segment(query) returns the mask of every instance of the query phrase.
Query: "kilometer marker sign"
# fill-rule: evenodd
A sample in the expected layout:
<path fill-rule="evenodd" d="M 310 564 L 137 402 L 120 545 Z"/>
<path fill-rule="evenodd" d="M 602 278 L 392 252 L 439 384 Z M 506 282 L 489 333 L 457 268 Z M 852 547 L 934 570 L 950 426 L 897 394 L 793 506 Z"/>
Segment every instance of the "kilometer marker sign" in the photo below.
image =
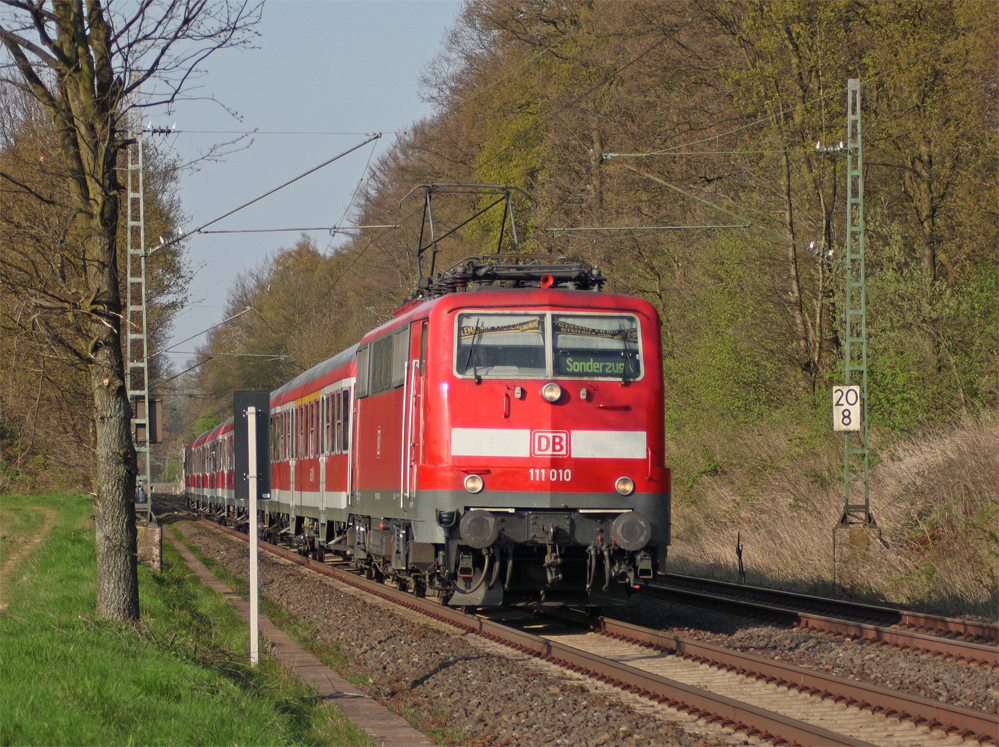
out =
<path fill-rule="evenodd" d="M 861 430 L 861 394 L 859 385 L 833 386 L 833 431 L 838 432 L 857 432 Z"/>

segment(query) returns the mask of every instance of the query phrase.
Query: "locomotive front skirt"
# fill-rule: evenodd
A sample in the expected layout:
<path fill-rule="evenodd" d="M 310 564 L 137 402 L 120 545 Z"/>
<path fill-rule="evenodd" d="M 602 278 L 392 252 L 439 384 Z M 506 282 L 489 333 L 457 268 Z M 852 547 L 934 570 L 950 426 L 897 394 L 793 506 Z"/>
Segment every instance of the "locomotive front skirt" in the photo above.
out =
<path fill-rule="evenodd" d="M 389 578 L 419 594 L 433 594 L 456 606 L 600 604 L 616 600 L 664 570 L 670 535 L 670 473 L 664 463 L 663 395 L 660 322 L 655 309 L 643 300 L 621 295 L 542 287 L 454 293 L 407 306 L 396 318 L 369 333 L 356 345 L 304 373 L 271 394 L 271 492 L 255 518 L 272 539 L 286 539 L 320 559 L 329 551 L 346 556 L 371 576 Z M 231 421 L 197 438 L 186 450 L 186 492 L 192 505 L 234 526 L 249 522 L 245 501 L 233 500 Z"/>

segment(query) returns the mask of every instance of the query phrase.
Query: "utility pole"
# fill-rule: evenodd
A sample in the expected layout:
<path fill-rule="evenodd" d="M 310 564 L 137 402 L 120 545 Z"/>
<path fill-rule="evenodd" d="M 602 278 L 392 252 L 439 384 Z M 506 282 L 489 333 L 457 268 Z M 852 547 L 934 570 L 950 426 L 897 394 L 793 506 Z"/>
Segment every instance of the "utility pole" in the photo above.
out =
<path fill-rule="evenodd" d="M 127 255 L 126 263 L 127 283 L 127 305 L 125 338 L 126 384 L 127 392 L 132 408 L 133 441 L 137 454 L 137 479 L 143 488 L 145 503 L 137 502 L 137 513 L 145 512 L 147 523 L 152 521 L 151 445 L 159 442 L 159 435 L 162 424 L 162 399 L 151 400 L 149 394 L 148 307 L 146 261 L 148 256 L 145 227 L 143 138 L 140 109 L 136 104 L 129 116 L 131 144 L 127 150 Z M 169 133 L 173 130 L 151 129 L 150 133 Z"/>
<path fill-rule="evenodd" d="M 844 428 L 844 507 L 839 524 L 847 526 L 877 527 L 870 508 L 870 485 L 868 439 L 868 351 L 867 344 L 864 200 L 863 195 L 864 188 L 860 80 L 850 78 L 848 86 L 847 129 L 846 151 L 847 165 L 846 217 L 847 221 L 845 268 L 845 329 L 844 352 L 845 362 L 844 387 L 859 387 L 859 416 L 856 430 Z M 834 406 L 851 407 L 849 390 L 845 390 L 841 403 L 834 400 Z M 851 431 L 857 434 L 856 444 L 851 446 Z M 851 484 L 856 488 L 851 499 Z"/>
<path fill-rule="evenodd" d="M 844 154 L 847 160 L 846 177 L 846 238 L 845 255 L 842 263 L 845 273 L 844 302 L 844 384 L 833 388 L 833 430 L 844 434 L 844 504 L 840 519 L 833 531 L 833 581 L 836 582 L 837 565 L 844 563 L 855 568 L 865 553 L 869 538 L 866 530 L 878 528 L 870 506 L 870 469 L 868 431 L 868 364 L 866 302 L 866 290 L 863 156 L 860 79 L 849 79 L 847 90 L 847 139 L 835 146 L 816 145 L 816 152 L 831 154 Z M 846 543 L 837 541 L 837 535 L 846 531 Z"/>
<path fill-rule="evenodd" d="M 139 109 L 135 107 L 130 115 L 132 144 L 128 149 L 127 188 L 127 278 L 126 355 L 126 384 L 129 400 L 132 405 L 133 440 L 137 454 L 137 478 L 145 488 L 145 504 L 137 503 L 136 512 L 145 510 L 147 522 L 152 518 L 151 452 L 149 447 L 154 434 L 151 425 L 153 411 L 149 401 L 146 273 L 146 255 L 143 165 L 143 134 Z"/>

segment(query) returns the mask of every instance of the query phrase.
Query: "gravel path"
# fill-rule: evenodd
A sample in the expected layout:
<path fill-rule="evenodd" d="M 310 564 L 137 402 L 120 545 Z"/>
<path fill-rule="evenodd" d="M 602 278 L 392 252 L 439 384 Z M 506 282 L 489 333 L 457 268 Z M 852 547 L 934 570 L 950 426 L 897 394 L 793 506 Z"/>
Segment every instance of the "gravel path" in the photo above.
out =
<path fill-rule="evenodd" d="M 576 675 L 471 634 L 464 633 L 313 574 L 303 574 L 297 566 L 262 555 L 261 593 L 316 625 L 318 639 L 338 645 L 352 662 L 353 670 L 367 675 L 371 684 L 364 689 L 374 697 L 408 714 L 424 732 L 457 736 L 467 745 L 693 745 L 749 744 L 754 740 Z M 943 662 L 889 648 L 844 641 L 813 632 L 781 628 L 685 605 L 645 599 L 634 601 L 615 617 L 688 637 L 990 712 L 999 712 L 999 677 L 990 669 Z M 190 521 L 173 525 L 236 575 L 246 576 L 246 548 Z"/>

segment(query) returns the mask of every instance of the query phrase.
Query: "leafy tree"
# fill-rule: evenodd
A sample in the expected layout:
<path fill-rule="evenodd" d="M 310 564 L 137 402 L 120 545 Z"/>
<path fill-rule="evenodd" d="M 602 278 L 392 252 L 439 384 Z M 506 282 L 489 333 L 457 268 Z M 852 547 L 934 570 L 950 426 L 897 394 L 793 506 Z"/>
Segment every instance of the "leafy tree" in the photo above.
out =
<path fill-rule="evenodd" d="M 995 86 L 995 30 L 999 17 L 999 6 L 989 2 L 942 2 L 929 3 L 883 2 L 873 4 L 865 17 L 871 41 L 864 59 L 871 69 L 885 73 L 872 80 L 868 96 L 875 121 L 876 151 L 871 166 L 890 193 L 883 203 L 909 249 L 909 260 L 918 268 L 919 290 L 911 311 L 923 350 L 914 357 L 929 374 L 951 378 L 955 351 L 946 327 L 974 323 L 974 319 L 955 317 L 967 303 L 961 297 L 980 282 L 982 270 L 991 265 L 997 240 L 994 193 L 998 145 Z"/>
<path fill-rule="evenodd" d="M 98 578 L 96 612 L 101 617 L 123 621 L 139 618 L 135 544 L 134 492 L 136 465 L 130 430 L 131 411 L 126 392 L 121 340 L 122 305 L 117 242 L 122 191 L 116 172 L 123 149 L 129 145 L 126 115 L 130 98 L 146 82 L 154 87 L 152 104 L 170 103 L 178 96 L 205 57 L 217 50 L 242 44 L 259 15 L 259 6 L 238 1 L 172 0 L 157 4 L 134 4 L 109 0 L 54 0 L 47 2 L 4 0 L 0 36 L 11 65 L 4 81 L 35 98 L 53 125 L 56 146 L 52 153 L 64 175 L 64 204 L 72 208 L 72 238 L 79 264 L 74 284 L 33 297 L 35 289 L 23 288 L 36 314 L 36 328 L 64 355 L 74 358 L 86 372 L 85 387 L 93 401 L 95 458 L 94 477 Z M 60 334 L 52 319 L 75 330 L 71 337 Z M 58 259 L 50 263 L 58 272 Z"/>
<path fill-rule="evenodd" d="M 65 193 L 66 178 L 58 160 L 50 157 L 56 148 L 54 131 L 37 101 L 5 85 L 0 103 L 0 160 L 5 208 L 0 217 L 0 238 L 6 250 L 0 260 L 0 285 L 5 291 L 0 302 L 0 358 L 5 371 L 2 388 L 10 428 L 2 440 L 4 455 L 18 480 L 30 486 L 41 487 L 63 482 L 75 490 L 90 490 L 86 478 L 93 463 L 93 406 L 87 407 L 85 365 L 73 356 L 62 355 L 50 346 L 52 333 L 67 341 L 82 334 L 77 320 L 58 314 L 46 314 L 38 309 L 39 298 L 53 297 L 80 283 L 81 261 L 73 225 L 73 210 Z M 177 243 L 149 257 L 147 264 L 147 293 L 151 349 L 157 348 L 187 290 L 182 246 Z M 167 233 L 177 223 L 179 210 L 173 192 L 177 171 L 153 149 L 146 149 L 146 224 L 151 233 Z M 119 256 L 119 275 L 123 282 L 126 275 L 125 256 Z M 156 379 L 158 357 L 150 361 L 152 378 Z M 118 241 L 125 241 L 125 226 L 120 226 Z M 48 334 L 38 335 L 40 322 Z"/>

